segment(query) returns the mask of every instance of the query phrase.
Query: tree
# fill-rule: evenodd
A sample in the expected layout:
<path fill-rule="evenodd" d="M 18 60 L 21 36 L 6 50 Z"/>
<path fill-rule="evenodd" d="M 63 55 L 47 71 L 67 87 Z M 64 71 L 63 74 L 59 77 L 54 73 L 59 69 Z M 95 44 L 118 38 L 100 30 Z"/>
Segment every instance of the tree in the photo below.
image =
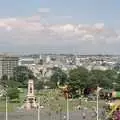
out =
<path fill-rule="evenodd" d="M 120 64 L 118 63 L 115 64 L 113 69 L 117 71 L 120 71 Z"/>
<path fill-rule="evenodd" d="M 52 89 L 56 88 L 56 83 L 52 81 L 48 81 L 44 84 L 47 86 Z"/>
<path fill-rule="evenodd" d="M 109 80 L 109 86 L 110 88 L 114 88 L 114 86 L 115 88 L 114 83 L 116 83 L 118 76 L 117 72 L 114 70 L 107 70 L 104 72 L 106 76 Z"/>
<path fill-rule="evenodd" d="M 114 79 L 115 79 L 115 75 L 113 75 L 114 72 L 109 70 L 105 71 L 97 70 L 92 70 L 89 75 L 89 86 L 90 86 L 94 88 L 98 87 L 96 86 L 98 85 L 103 88 L 112 88 L 112 84 Z"/>
<path fill-rule="evenodd" d="M 74 69 L 69 72 L 69 85 L 75 90 L 79 90 L 80 89 L 82 93 L 84 91 L 82 90 L 88 86 L 88 72 L 89 74 L 88 70 L 82 67 L 77 67 L 79 68 Z"/>
<path fill-rule="evenodd" d="M 120 91 L 120 73 L 119 73 L 115 82 L 114 87 L 115 90 Z"/>
<path fill-rule="evenodd" d="M 14 69 L 14 73 L 13 80 L 17 81 L 17 82 L 21 83 L 22 86 L 19 87 L 27 87 L 27 83 L 28 79 L 35 79 L 35 78 L 32 71 L 27 68 L 28 67 L 23 66 L 19 66 Z"/>
<path fill-rule="evenodd" d="M 63 85 L 67 82 L 68 78 L 67 79 L 67 74 L 64 72 L 59 68 L 54 68 L 54 72 L 50 79 L 50 80 L 53 84 L 54 82 L 57 87 L 57 82 L 60 82 L 61 85 Z"/>
<path fill-rule="evenodd" d="M 10 100 L 17 99 L 19 99 L 19 90 L 16 88 L 9 88 L 7 91 L 7 96 L 8 96 Z"/>
<path fill-rule="evenodd" d="M 8 76 L 7 75 L 3 75 L 1 78 L 0 82 L 2 86 L 6 89 L 7 86 L 8 88 Z"/>
<path fill-rule="evenodd" d="M 36 81 L 35 86 L 36 89 L 39 90 L 44 88 L 44 82 L 42 81 Z"/>
<path fill-rule="evenodd" d="M 15 88 L 16 87 L 17 88 L 23 85 L 22 84 L 22 83 L 15 81 L 12 79 L 11 78 L 8 82 L 8 87 L 11 88 Z"/>

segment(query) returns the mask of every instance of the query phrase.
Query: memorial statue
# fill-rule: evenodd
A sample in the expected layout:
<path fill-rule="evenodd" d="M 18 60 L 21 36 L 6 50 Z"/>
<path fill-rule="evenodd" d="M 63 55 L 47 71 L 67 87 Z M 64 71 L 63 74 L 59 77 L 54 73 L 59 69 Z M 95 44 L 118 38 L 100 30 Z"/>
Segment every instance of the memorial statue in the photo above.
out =
<path fill-rule="evenodd" d="M 36 98 L 34 92 L 34 82 L 31 78 L 28 82 L 28 91 L 25 102 L 24 107 L 26 110 L 37 109 L 38 107 L 38 103 L 37 105 Z"/>

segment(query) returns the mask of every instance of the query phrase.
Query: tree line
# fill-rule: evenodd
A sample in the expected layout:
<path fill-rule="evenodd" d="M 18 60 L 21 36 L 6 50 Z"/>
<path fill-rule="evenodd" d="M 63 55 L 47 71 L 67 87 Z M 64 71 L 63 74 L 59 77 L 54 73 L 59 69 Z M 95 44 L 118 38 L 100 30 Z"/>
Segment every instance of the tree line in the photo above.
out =
<path fill-rule="evenodd" d="M 119 71 L 113 70 L 108 70 L 104 71 L 100 70 L 93 70 L 89 71 L 85 68 L 81 67 L 77 67 L 77 68 L 70 70 L 68 74 L 67 74 L 61 70 L 60 69 L 56 70 L 52 76 L 51 77 L 50 81 L 55 83 L 56 86 L 59 80 L 62 85 L 67 84 L 69 84 L 71 87 L 76 89 L 76 90 L 80 89 L 81 90 L 85 88 L 96 88 L 97 86 L 107 89 L 112 89 L 114 88 L 116 90 L 120 90 L 120 73 L 117 72 Z"/>
<path fill-rule="evenodd" d="M 95 89 L 98 85 L 103 88 L 110 89 L 120 90 L 120 73 L 116 70 L 108 70 L 104 71 L 98 70 L 93 70 L 89 71 L 85 68 L 81 67 L 77 67 L 77 68 L 71 70 L 67 73 L 59 68 L 57 67 L 56 66 L 53 70 L 53 73 L 51 77 L 50 77 L 48 81 L 43 81 L 38 79 L 34 76 L 33 72 L 26 67 L 24 66 L 19 66 L 14 69 L 13 76 L 9 78 L 5 75 L 3 75 L 0 81 L 1 85 L 4 87 L 8 87 L 11 94 L 12 89 L 14 92 L 16 88 L 27 88 L 28 79 L 34 79 L 35 83 L 35 87 L 37 90 L 44 89 L 45 86 L 49 86 L 49 88 L 55 89 L 59 86 L 57 86 L 58 81 L 63 87 L 66 83 L 67 84 L 75 91 L 80 90 L 81 92 L 86 88 L 93 88 Z"/>

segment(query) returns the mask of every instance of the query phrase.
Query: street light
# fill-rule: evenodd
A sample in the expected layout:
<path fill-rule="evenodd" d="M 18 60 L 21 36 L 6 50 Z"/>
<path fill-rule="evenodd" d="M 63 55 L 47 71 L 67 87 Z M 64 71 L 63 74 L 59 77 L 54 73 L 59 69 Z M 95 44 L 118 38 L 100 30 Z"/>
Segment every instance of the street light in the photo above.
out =
<path fill-rule="evenodd" d="M 5 95 L 5 120 L 8 120 L 8 100 L 7 91 L 7 87 L 6 85 L 6 89 L 4 93 Z"/>
<path fill-rule="evenodd" d="M 69 120 L 69 93 L 67 93 L 67 101 L 66 99 L 67 103 L 67 120 Z"/>
<path fill-rule="evenodd" d="M 40 96 L 38 99 L 38 120 L 40 120 Z"/>
<path fill-rule="evenodd" d="M 99 101 L 99 96 L 98 87 L 97 88 L 97 120 L 98 120 L 99 116 L 99 102 L 98 99 Z"/>
<path fill-rule="evenodd" d="M 6 120 L 8 120 L 8 98 L 6 93 Z"/>
<path fill-rule="evenodd" d="M 97 88 L 97 120 L 99 120 L 99 92 L 102 88 L 101 89 L 98 85 Z"/>
<path fill-rule="evenodd" d="M 2 89 L 4 89 L 5 101 L 5 120 L 8 120 L 8 103 L 7 90 L 8 86 L 6 81 L 8 80 L 6 79 L 1 79 L 4 81 L 2 83 L 4 88 Z"/>

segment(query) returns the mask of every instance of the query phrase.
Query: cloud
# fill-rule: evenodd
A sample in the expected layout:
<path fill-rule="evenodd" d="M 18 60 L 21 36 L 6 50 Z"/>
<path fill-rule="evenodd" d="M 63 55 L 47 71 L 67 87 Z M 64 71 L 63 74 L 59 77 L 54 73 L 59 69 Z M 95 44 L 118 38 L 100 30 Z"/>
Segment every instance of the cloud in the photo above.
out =
<path fill-rule="evenodd" d="M 94 40 L 94 36 L 89 34 L 87 34 L 83 36 L 83 40 Z"/>
<path fill-rule="evenodd" d="M 40 8 L 39 7 L 38 12 L 43 13 L 49 13 L 50 12 L 50 8 Z"/>
<path fill-rule="evenodd" d="M 89 50 L 94 51 L 93 48 L 93 44 L 100 47 L 94 48 L 96 49 L 100 49 L 102 45 L 100 44 L 104 44 L 104 47 L 106 44 L 106 48 L 107 48 L 109 44 L 116 43 L 118 44 L 120 39 L 120 32 L 113 29 L 107 28 L 105 27 L 104 23 L 96 23 L 92 25 L 86 24 L 69 24 L 71 23 L 65 24 L 59 24 L 61 23 L 55 24 L 44 24 L 40 21 L 43 19 L 38 13 L 37 15 L 25 17 L 5 18 L 1 18 L 0 21 L 0 42 L 5 41 L 5 43 L 10 43 L 14 46 L 27 46 L 28 48 L 28 50 L 32 48 L 30 47 L 35 47 L 35 45 L 39 47 L 40 46 L 51 46 L 51 48 L 58 46 L 57 47 L 71 48 L 76 46 L 79 48 L 81 47 L 82 50 L 91 51 Z M 41 8 L 40 7 L 39 12 L 50 12 L 50 9 L 46 8 Z M 87 49 L 86 47 L 87 45 Z"/>
<path fill-rule="evenodd" d="M 95 28 L 101 30 L 99 29 L 104 29 L 104 23 L 98 23 L 94 24 L 94 26 Z"/>

